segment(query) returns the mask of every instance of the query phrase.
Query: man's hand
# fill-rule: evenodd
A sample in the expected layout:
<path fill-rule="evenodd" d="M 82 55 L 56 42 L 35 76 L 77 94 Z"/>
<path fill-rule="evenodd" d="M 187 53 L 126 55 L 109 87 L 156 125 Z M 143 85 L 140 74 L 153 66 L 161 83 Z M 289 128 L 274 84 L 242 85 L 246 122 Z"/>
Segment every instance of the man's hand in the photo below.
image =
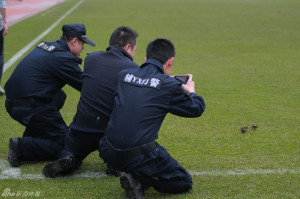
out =
<path fill-rule="evenodd" d="M 193 92 L 195 92 L 195 83 L 192 79 L 193 75 L 192 77 L 192 74 L 188 74 L 186 75 L 190 77 L 189 78 L 186 84 L 182 84 L 182 88 L 189 94 Z"/>
<path fill-rule="evenodd" d="M 7 23 L 4 23 L 3 28 L 3 36 L 6 36 L 8 32 L 8 27 Z"/>

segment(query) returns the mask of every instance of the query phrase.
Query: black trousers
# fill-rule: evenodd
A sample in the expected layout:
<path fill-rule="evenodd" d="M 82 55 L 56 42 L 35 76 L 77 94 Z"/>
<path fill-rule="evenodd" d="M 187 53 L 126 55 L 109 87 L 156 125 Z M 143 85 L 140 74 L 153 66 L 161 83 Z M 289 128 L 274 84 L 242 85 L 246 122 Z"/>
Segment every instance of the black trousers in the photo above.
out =
<path fill-rule="evenodd" d="M 29 106 L 13 106 L 13 102 L 7 99 L 5 104 L 7 112 L 9 113 L 11 117 L 26 127 L 22 139 L 22 152 L 22 160 L 27 160 L 31 161 L 38 160 L 38 161 L 45 160 L 53 160 L 58 158 L 60 153 L 64 146 L 64 139 L 68 131 L 68 127 L 64 121 L 62 116 L 58 110 L 63 106 L 66 96 L 62 90 L 57 96 L 57 98 L 53 102 L 40 106 L 34 108 Z"/>
<path fill-rule="evenodd" d="M 192 178 L 188 172 L 173 158 L 170 155 L 165 148 L 161 146 L 157 143 L 157 147 L 151 151 L 147 151 L 147 146 L 141 146 L 141 148 L 145 153 L 140 155 L 134 156 L 125 156 L 115 151 L 113 151 L 109 148 L 105 137 L 101 139 L 99 145 L 100 145 L 99 152 L 101 158 L 108 164 L 112 166 L 121 171 L 127 172 L 139 177 L 143 185 L 147 186 L 151 186 L 159 192 L 164 193 L 169 193 L 173 194 L 178 193 L 183 193 L 191 189 L 193 184 Z"/>
<path fill-rule="evenodd" d="M 70 130 L 66 137 L 65 138 L 65 146 L 61 152 L 59 158 L 63 158 L 69 156 L 73 158 L 73 160 L 77 161 L 78 162 L 76 167 L 80 166 L 80 163 L 81 165 L 83 159 L 84 159 L 91 153 L 98 150 L 99 148 L 99 142 L 102 137 L 103 137 L 104 133 L 90 133 L 78 131 L 70 129 Z"/>

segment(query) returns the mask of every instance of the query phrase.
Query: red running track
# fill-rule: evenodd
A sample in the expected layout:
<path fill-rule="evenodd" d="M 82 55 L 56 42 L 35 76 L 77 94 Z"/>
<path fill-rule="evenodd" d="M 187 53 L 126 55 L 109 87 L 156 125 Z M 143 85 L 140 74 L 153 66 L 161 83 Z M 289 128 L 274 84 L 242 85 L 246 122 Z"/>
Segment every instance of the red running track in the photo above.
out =
<path fill-rule="evenodd" d="M 50 8 L 58 4 L 63 2 L 64 0 L 14 0 L 6 0 L 6 4 L 7 20 L 8 26 L 10 26 L 14 24 L 32 16 L 40 12 Z"/>

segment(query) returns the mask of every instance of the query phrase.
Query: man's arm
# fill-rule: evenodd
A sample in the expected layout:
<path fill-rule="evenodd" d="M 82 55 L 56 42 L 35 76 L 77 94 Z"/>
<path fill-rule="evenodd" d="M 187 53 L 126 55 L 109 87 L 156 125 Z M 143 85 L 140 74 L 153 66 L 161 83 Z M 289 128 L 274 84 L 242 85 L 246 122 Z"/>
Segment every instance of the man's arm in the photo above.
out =
<path fill-rule="evenodd" d="M 56 52 L 56 53 L 53 58 L 49 59 L 51 63 L 49 63 L 49 65 L 53 74 L 62 82 L 69 85 L 75 89 L 79 91 L 81 91 L 82 87 L 82 82 L 83 76 L 81 68 L 80 69 L 79 64 L 81 64 L 81 59 L 74 56 L 70 56 L 69 53 L 65 52 L 66 53 L 60 52 Z"/>
<path fill-rule="evenodd" d="M 178 88 L 174 94 L 173 93 L 172 101 L 170 105 L 170 113 L 180 116 L 185 117 L 197 117 L 201 116 L 205 109 L 205 103 L 202 97 L 197 95 L 195 92 L 195 84 L 193 80 L 192 79 L 192 75 L 188 73 L 189 79 L 187 83 L 182 85 L 182 88 Z"/>
<path fill-rule="evenodd" d="M 57 74 L 60 78 L 63 81 L 75 89 L 79 91 L 81 91 L 82 87 L 82 80 L 83 78 L 82 71 L 79 66 L 75 63 L 69 62 L 65 62 L 63 66 L 61 66 L 57 72 Z"/>

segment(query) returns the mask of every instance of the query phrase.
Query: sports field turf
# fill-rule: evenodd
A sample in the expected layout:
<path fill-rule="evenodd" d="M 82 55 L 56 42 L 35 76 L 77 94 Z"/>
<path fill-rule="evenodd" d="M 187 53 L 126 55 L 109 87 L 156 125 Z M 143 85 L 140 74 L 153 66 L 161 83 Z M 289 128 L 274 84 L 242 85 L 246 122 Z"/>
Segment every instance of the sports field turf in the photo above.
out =
<path fill-rule="evenodd" d="M 293 198 L 300 198 L 300 63 L 300 0 L 120 0 L 85 0 L 42 40 L 47 41 L 57 40 L 61 34 L 61 25 L 68 23 L 84 23 L 87 29 L 88 37 L 98 45 L 94 48 L 86 45 L 82 57 L 91 51 L 106 50 L 111 32 L 119 26 L 126 25 L 136 30 L 139 34 L 135 61 L 139 64 L 143 63 L 147 43 L 154 38 L 163 37 L 173 41 L 176 48 L 173 75 L 193 74 L 197 93 L 204 97 L 207 107 L 202 117 L 194 119 L 188 119 L 167 115 L 159 134 L 158 142 L 166 148 L 175 159 L 191 172 L 194 182 L 193 190 L 185 194 L 177 195 L 160 194 L 153 189 L 147 190 L 145 198 Z M 9 138 L 21 136 L 24 128 L 9 117 L 4 108 L 4 97 L 0 96 L 0 197 L 4 197 L 3 193 L 7 188 L 12 193 L 34 195 L 20 198 L 125 198 L 124 191 L 120 188 L 119 179 L 104 175 L 105 167 L 97 152 L 89 155 L 75 176 L 70 178 L 44 179 L 40 172 L 47 162 L 25 163 L 19 168 L 15 169 L 10 168 L 7 163 L 8 143 Z M 58 6 L 10 27 L 8 35 L 5 39 L 5 61 L 9 60 L 12 56 L 37 37 L 80 0 L 68 0 Z M 68 96 L 65 106 L 61 111 L 67 124 L 71 123 L 80 94 L 68 86 L 64 88 Z M 14 69 L 16 62 L 4 74 L 2 80 L 2 88 Z M 240 129 L 244 126 L 248 126 L 249 130 L 242 134 Z M 250 128 L 253 124 L 259 125 L 255 131 Z M 11 195 L 6 198 L 16 198 Z"/>

